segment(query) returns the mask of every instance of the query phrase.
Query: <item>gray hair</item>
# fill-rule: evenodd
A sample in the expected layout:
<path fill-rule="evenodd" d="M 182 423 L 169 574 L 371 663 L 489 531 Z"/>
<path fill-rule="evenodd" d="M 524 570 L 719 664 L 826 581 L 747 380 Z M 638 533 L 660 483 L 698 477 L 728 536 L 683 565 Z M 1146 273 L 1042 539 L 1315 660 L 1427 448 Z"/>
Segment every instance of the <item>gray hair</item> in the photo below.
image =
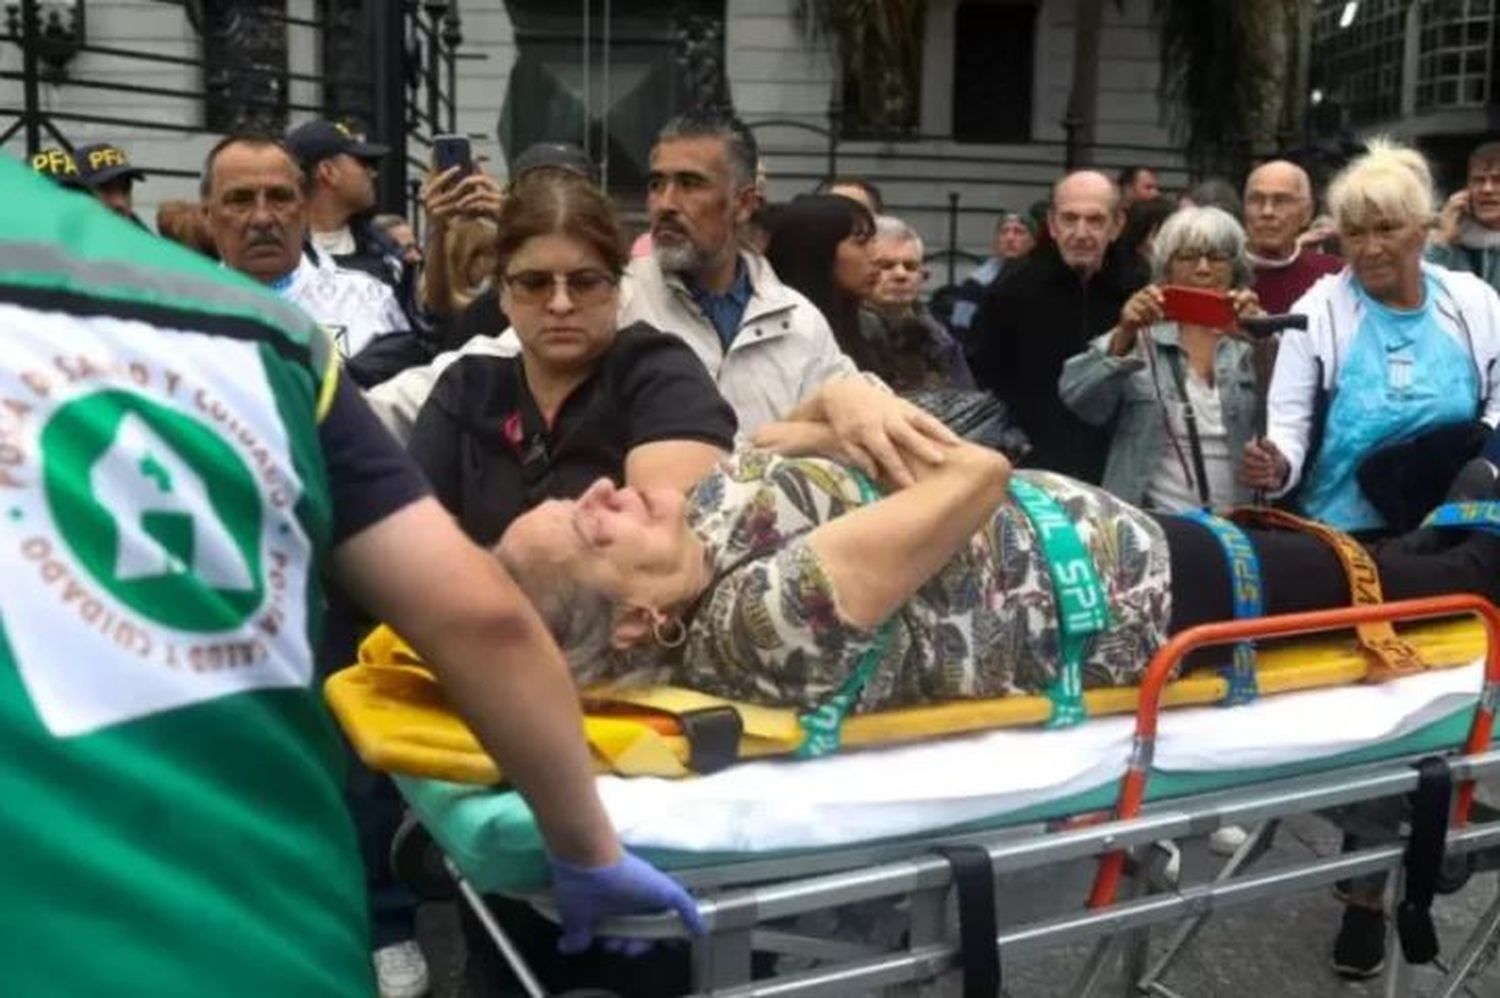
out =
<path fill-rule="evenodd" d="M 609 678 L 614 648 L 612 643 L 615 603 L 602 594 L 577 584 L 553 566 L 523 555 L 504 544 L 503 540 L 492 552 L 535 608 L 564 655 L 571 673 L 580 688 Z"/>
<path fill-rule="evenodd" d="M 410 222 L 405 217 L 395 214 L 380 214 L 373 217 L 371 223 L 377 231 L 387 234 L 393 229 L 402 226 L 410 227 Z"/>
<path fill-rule="evenodd" d="M 1229 257 L 1233 266 L 1232 287 L 1244 287 L 1252 282 L 1253 274 L 1246 250 L 1246 234 L 1239 222 L 1225 210 L 1215 207 L 1190 207 L 1178 210 L 1165 221 L 1157 232 L 1152 245 L 1151 262 L 1153 280 L 1162 281 L 1167 277 L 1173 257 L 1183 251 L 1206 251 L 1222 253 Z"/>
<path fill-rule="evenodd" d="M 758 151 L 756 139 L 747 125 L 735 115 L 710 108 L 687 111 L 669 120 L 658 133 L 655 140 L 657 144 L 670 140 L 693 138 L 717 138 L 723 141 L 737 187 L 755 184 L 757 175 Z"/>
<path fill-rule="evenodd" d="M 875 219 L 874 238 L 888 240 L 899 243 L 912 242 L 917 244 L 919 256 L 924 253 L 924 241 L 918 232 L 909 224 L 896 216 L 886 215 L 878 215 Z"/>
<path fill-rule="evenodd" d="M 1327 198 L 1329 209 L 1339 226 L 1365 223 L 1374 216 L 1424 225 L 1429 224 L 1436 212 L 1436 200 L 1430 168 L 1420 152 L 1386 138 L 1375 138 L 1369 142 L 1366 153 L 1354 160 L 1337 175 L 1330 185 Z"/>
<path fill-rule="evenodd" d="M 299 188 L 305 195 L 310 187 L 310 178 L 297 159 L 286 147 L 281 138 L 262 132 L 246 130 L 233 132 L 220 138 L 206 154 L 200 176 L 199 188 L 200 198 L 205 204 L 209 201 L 212 190 L 213 173 L 217 160 L 221 153 L 232 146 L 243 145 L 253 148 L 276 148 L 285 155 L 296 176 Z"/>

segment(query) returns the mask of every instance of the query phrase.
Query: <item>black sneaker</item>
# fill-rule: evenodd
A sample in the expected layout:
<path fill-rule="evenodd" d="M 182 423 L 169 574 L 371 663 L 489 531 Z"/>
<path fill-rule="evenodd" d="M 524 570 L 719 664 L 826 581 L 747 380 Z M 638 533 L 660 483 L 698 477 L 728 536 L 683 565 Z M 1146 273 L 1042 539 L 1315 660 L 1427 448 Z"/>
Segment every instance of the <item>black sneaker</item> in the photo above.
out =
<path fill-rule="evenodd" d="M 1383 912 L 1353 905 L 1345 907 L 1339 932 L 1333 948 L 1332 965 L 1335 972 L 1346 979 L 1361 980 L 1379 976 L 1385 965 L 1386 924 Z"/>

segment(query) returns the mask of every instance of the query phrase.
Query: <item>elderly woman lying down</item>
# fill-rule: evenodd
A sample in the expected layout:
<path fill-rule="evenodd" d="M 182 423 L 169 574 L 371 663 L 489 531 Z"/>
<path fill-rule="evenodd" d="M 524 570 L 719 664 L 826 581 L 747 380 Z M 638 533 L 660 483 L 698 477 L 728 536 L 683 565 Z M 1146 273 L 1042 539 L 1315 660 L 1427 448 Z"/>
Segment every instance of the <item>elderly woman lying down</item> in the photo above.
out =
<path fill-rule="evenodd" d="M 1043 691 L 1057 677 L 1061 643 L 1053 576 L 1036 523 L 1052 535 L 1058 513 L 1072 523 L 1084 549 L 1053 551 L 1064 578 L 1089 563 L 1108 601 L 1108 623 L 1090 638 L 1082 654 L 1084 686 L 1134 684 L 1153 651 L 1175 630 L 1233 616 L 1230 570 L 1216 534 L 1195 519 L 1145 513 L 1094 487 L 1051 473 L 1013 469 L 1000 454 L 967 443 L 931 442 L 905 455 L 916 472 L 914 485 L 881 494 L 860 473 L 824 458 L 741 450 L 708 475 L 687 498 L 672 492 L 618 488 L 602 479 L 576 500 L 547 502 L 514 522 L 497 552 L 543 613 L 583 684 L 615 680 L 667 682 L 745 701 L 807 710 L 826 702 L 874 650 L 875 667 L 858 693 L 855 711 Z M 1387 600 L 1465 590 L 1500 597 L 1500 538 L 1485 532 L 1423 530 L 1374 551 Z M 1266 614 L 1345 605 L 1348 582 L 1332 549 L 1306 533 L 1245 529 L 1259 559 Z M 763 428 L 757 440 L 804 456 L 828 446 L 826 431 L 814 421 Z"/>

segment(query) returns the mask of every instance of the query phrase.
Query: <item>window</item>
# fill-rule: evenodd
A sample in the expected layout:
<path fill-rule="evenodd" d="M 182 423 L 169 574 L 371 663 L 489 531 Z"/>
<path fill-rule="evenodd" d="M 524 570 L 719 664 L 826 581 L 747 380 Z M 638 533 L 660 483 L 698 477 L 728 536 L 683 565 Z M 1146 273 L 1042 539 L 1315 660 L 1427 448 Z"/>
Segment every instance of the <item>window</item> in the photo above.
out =
<path fill-rule="evenodd" d="M 1398 116 L 1401 112 L 1402 82 L 1407 16 L 1410 0 L 1362 0 L 1352 23 L 1346 29 L 1338 26 L 1346 4 L 1340 0 L 1320 0 L 1316 11 L 1313 35 L 1313 87 L 1325 93 L 1328 103 L 1347 116 L 1348 122 L 1355 125 L 1377 122 Z"/>
<path fill-rule="evenodd" d="M 952 110 L 952 132 L 956 140 L 974 142 L 1026 142 L 1031 140 L 1032 93 L 1037 6 L 1028 2 L 986 2 L 982 0 L 965 0 L 958 5 L 955 16 Z"/>
<path fill-rule="evenodd" d="M 319 38 L 322 73 L 322 104 L 325 115 L 335 120 L 343 121 L 360 130 L 372 128 L 374 87 L 368 68 L 371 49 L 368 17 L 362 0 L 320 0 L 319 14 L 324 26 Z"/>
<path fill-rule="evenodd" d="M 275 134 L 285 131 L 288 118 L 288 45 L 285 0 L 247 0 L 234 4 L 204 4 L 202 8 L 202 41 L 205 102 L 205 129 L 215 132 L 230 132 L 249 129 Z"/>
<path fill-rule="evenodd" d="M 723 71 L 723 0 L 635 0 L 629 4 L 590 2 L 586 39 L 581 5 L 564 5 L 552 0 L 505 0 L 514 27 L 517 51 L 497 135 L 510 161 L 536 141 L 568 142 L 584 147 L 597 164 L 608 158 L 608 187 L 615 192 L 644 193 L 650 151 L 656 132 L 675 114 L 694 106 L 729 103 Z M 603 19 L 606 5 L 612 9 L 606 51 Z"/>
<path fill-rule="evenodd" d="M 1475 107 L 1482 107 L 1489 99 L 1494 32 L 1493 28 L 1494 0 L 1447 0 L 1424 5 L 1420 11 L 1419 44 L 1416 91 L 1417 111 Z"/>

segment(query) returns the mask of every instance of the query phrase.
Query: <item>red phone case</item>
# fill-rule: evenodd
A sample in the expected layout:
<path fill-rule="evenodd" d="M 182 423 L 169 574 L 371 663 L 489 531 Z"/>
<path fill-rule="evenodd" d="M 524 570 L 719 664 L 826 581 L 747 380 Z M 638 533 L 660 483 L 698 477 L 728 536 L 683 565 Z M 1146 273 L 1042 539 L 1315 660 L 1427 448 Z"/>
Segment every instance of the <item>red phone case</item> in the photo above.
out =
<path fill-rule="evenodd" d="M 1225 329 L 1235 326 L 1237 319 L 1233 306 L 1228 297 L 1222 292 L 1179 286 L 1164 286 L 1163 291 L 1165 316 L 1170 320 L 1219 329 Z"/>

